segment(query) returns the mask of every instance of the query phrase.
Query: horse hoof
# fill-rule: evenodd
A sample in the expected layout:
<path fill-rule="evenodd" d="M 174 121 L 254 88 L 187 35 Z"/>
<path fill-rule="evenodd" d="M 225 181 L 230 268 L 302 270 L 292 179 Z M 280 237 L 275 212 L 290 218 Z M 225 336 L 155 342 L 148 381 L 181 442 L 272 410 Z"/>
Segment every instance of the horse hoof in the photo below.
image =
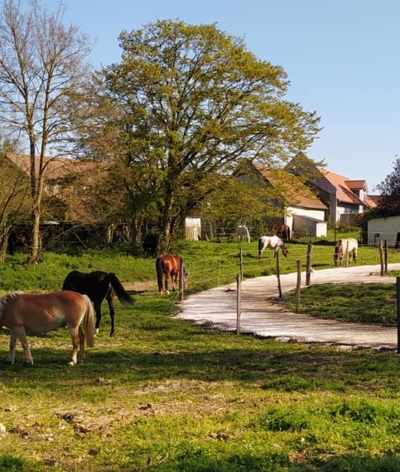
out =
<path fill-rule="evenodd" d="M 33 367 L 33 362 L 29 361 L 30 360 L 25 360 L 23 364 L 24 367 Z"/>

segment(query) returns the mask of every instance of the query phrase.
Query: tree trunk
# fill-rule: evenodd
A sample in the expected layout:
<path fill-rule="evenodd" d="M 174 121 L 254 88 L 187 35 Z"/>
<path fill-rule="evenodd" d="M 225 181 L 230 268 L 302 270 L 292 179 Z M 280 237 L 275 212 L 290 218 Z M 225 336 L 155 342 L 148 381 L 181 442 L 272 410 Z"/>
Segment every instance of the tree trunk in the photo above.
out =
<path fill-rule="evenodd" d="M 131 222 L 131 250 L 133 255 L 135 256 L 139 256 L 141 251 L 141 229 L 142 219 L 140 218 L 133 218 Z"/>
<path fill-rule="evenodd" d="M 32 245 L 30 249 L 30 255 L 28 261 L 31 264 L 38 264 L 40 261 L 40 249 L 41 251 L 40 242 L 41 241 L 40 234 L 40 215 L 41 217 L 40 204 L 41 196 L 37 195 L 35 199 L 34 207 L 32 211 L 33 220 L 32 235 Z"/>

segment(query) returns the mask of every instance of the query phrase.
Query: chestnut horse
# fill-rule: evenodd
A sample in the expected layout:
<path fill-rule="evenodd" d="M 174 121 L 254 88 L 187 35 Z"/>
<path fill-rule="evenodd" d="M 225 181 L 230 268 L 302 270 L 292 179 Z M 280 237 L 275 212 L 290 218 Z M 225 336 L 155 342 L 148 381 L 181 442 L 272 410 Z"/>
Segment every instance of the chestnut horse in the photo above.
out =
<path fill-rule="evenodd" d="M 335 266 L 341 265 L 343 256 L 349 254 L 349 260 L 350 262 L 352 257 L 355 264 L 357 261 L 358 241 L 354 238 L 344 238 L 346 239 L 341 239 L 337 241 L 334 252 L 334 262 Z"/>
<path fill-rule="evenodd" d="M 286 224 L 275 224 L 277 225 L 273 225 L 272 229 L 275 234 L 276 235 L 280 237 L 284 240 L 286 240 L 286 241 L 290 239 L 291 233 L 290 227 Z"/>
<path fill-rule="evenodd" d="M 16 343 L 19 338 L 25 353 L 25 365 L 29 366 L 33 365 L 33 360 L 25 332 L 45 333 L 67 325 L 70 331 L 73 348 L 69 365 L 75 365 L 78 361 L 78 347 L 80 360 L 84 360 L 84 348 L 85 336 L 87 346 L 94 347 L 95 324 L 93 307 L 89 297 L 73 291 L 60 291 L 46 294 L 30 294 L 22 292 L 11 292 L 0 299 L 0 325 L 10 329 L 10 347 L 7 361 L 13 366 L 15 359 Z"/>
<path fill-rule="evenodd" d="M 88 295 L 94 305 L 96 316 L 96 332 L 98 332 L 101 319 L 101 305 L 104 299 L 106 299 L 109 307 L 111 322 L 110 336 L 114 336 L 115 326 L 115 309 L 114 300 L 116 295 L 121 303 L 133 303 L 134 299 L 128 294 L 115 274 L 101 271 L 95 271 L 88 273 L 84 273 L 73 269 L 67 276 L 63 284 L 62 290 L 72 290 L 82 294 Z"/>
<path fill-rule="evenodd" d="M 280 247 L 282 251 L 282 252 L 285 257 L 287 257 L 289 253 L 287 248 L 282 240 L 277 236 L 263 236 L 259 238 L 258 243 L 258 255 L 260 260 L 264 250 L 268 247 L 275 249 L 274 254 L 275 258 L 278 251 Z"/>
<path fill-rule="evenodd" d="M 168 284 L 169 278 L 171 278 L 172 290 L 175 291 L 179 275 L 181 270 L 182 260 L 179 256 L 173 255 L 161 255 L 156 260 L 156 270 L 157 274 L 158 290 L 160 294 L 163 292 L 163 278 L 165 275 L 165 293 L 169 294 Z M 187 274 L 183 269 L 183 286 L 187 285 L 186 284 L 187 278 Z"/>

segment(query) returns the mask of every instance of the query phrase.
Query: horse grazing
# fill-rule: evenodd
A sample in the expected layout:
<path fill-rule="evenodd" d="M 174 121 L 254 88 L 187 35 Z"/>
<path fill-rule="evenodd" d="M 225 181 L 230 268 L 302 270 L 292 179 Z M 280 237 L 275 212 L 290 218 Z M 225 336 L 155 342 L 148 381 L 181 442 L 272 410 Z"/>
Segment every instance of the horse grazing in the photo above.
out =
<path fill-rule="evenodd" d="M 268 247 L 275 249 L 274 256 L 275 258 L 280 247 L 281 249 L 283 254 L 286 258 L 288 256 L 289 252 L 283 241 L 277 236 L 263 236 L 259 238 L 258 243 L 258 255 L 260 260 L 264 250 Z"/>
<path fill-rule="evenodd" d="M 114 335 L 115 327 L 115 309 L 114 300 L 116 294 L 121 303 L 133 303 L 134 299 L 128 294 L 115 274 L 101 271 L 96 271 L 88 273 L 84 273 L 76 270 L 74 270 L 68 274 L 63 283 L 62 290 L 72 290 L 82 294 L 86 294 L 93 303 L 96 315 L 96 332 L 98 332 L 101 319 L 101 305 L 104 299 L 106 299 L 109 307 L 111 323 L 110 337 Z"/>
<path fill-rule="evenodd" d="M 172 290 L 175 291 L 179 275 L 181 270 L 182 260 L 179 256 L 173 255 L 161 255 L 156 260 L 156 270 L 157 274 L 158 290 L 160 294 L 163 292 L 163 278 L 165 275 L 165 293 L 169 294 L 168 283 L 169 278 L 171 278 Z M 187 278 L 188 274 L 183 270 L 183 286 L 186 286 Z"/>
<path fill-rule="evenodd" d="M 349 254 L 349 260 L 350 262 L 352 257 L 355 264 L 357 261 L 358 241 L 354 238 L 346 238 L 338 240 L 335 246 L 334 255 L 334 262 L 335 266 L 341 265 L 343 256 Z"/>
<path fill-rule="evenodd" d="M 12 365 L 15 361 L 16 343 L 19 338 L 25 353 L 25 365 L 29 366 L 33 365 L 33 360 L 26 336 L 26 331 L 37 333 L 46 333 L 67 325 L 70 331 L 73 348 L 69 365 L 75 365 L 78 361 L 78 347 L 80 360 L 84 360 L 84 350 L 85 336 L 87 346 L 94 347 L 95 322 L 92 304 L 88 296 L 71 291 L 60 291 L 46 294 L 30 294 L 22 292 L 11 292 L 0 299 L 0 326 L 4 326 L 10 330 L 10 347 L 7 361 Z"/>
<path fill-rule="evenodd" d="M 272 228 L 275 234 L 276 235 L 280 237 L 284 240 L 286 240 L 286 241 L 290 239 L 291 233 L 290 227 L 286 224 L 282 224 L 276 225 L 278 224 L 272 226 Z"/>
<path fill-rule="evenodd" d="M 147 234 L 143 242 L 143 249 L 144 251 L 148 256 L 157 257 L 160 243 L 160 235 L 158 234 Z"/>
<path fill-rule="evenodd" d="M 248 242 L 250 242 L 250 234 L 248 229 L 245 225 L 241 225 L 236 228 L 236 232 L 239 241 L 244 240 Z"/>

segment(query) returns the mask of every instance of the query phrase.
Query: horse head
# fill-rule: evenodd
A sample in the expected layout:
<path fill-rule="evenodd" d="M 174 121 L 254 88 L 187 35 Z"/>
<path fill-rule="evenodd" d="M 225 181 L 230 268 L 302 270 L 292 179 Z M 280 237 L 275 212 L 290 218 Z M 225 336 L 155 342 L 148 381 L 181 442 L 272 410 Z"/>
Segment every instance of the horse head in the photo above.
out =
<path fill-rule="evenodd" d="M 339 261 L 340 264 L 343 255 L 343 251 L 342 242 L 340 239 L 339 241 L 337 241 L 334 252 L 334 257 L 333 255 L 334 261 L 334 265 L 337 266 Z"/>

